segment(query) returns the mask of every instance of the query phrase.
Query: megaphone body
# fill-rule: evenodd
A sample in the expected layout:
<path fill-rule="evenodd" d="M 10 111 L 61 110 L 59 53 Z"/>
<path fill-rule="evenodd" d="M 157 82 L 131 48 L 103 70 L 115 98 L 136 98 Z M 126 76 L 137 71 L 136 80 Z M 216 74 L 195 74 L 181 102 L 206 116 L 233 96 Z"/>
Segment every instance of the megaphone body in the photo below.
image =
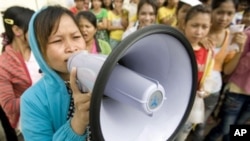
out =
<path fill-rule="evenodd" d="M 142 111 L 151 116 L 156 110 L 160 108 L 166 98 L 165 95 L 165 91 L 161 84 L 156 80 L 151 79 L 141 75 L 127 68 L 122 66 L 117 63 L 110 77 L 106 87 L 103 94 L 115 100 L 128 105 L 132 106 L 137 109 Z M 92 91 L 95 83 L 96 78 L 103 64 L 107 57 L 108 56 L 97 54 L 89 54 L 84 51 L 82 51 L 75 54 L 69 58 L 68 63 L 68 69 L 71 71 L 72 67 L 76 67 L 77 71 L 78 85 L 82 92 L 87 92 Z M 130 81 L 132 77 L 133 81 Z"/>
<path fill-rule="evenodd" d="M 73 67 L 77 67 L 77 78 L 79 87 L 83 92 L 92 91 L 92 95 L 90 109 L 90 125 L 93 138 L 96 141 L 160 141 L 173 140 L 180 129 L 185 122 L 192 107 L 196 90 L 197 75 L 196 61 L 191 46 L 182 34 L 170 27 L 161 25 L 153 25 L 137 31 L 122 41 L 112 52 L 109 56 L 93 54 L 89 54 L 81 52 L 71 56 L 68 62 L 68 67 L 69 71 Z"/>

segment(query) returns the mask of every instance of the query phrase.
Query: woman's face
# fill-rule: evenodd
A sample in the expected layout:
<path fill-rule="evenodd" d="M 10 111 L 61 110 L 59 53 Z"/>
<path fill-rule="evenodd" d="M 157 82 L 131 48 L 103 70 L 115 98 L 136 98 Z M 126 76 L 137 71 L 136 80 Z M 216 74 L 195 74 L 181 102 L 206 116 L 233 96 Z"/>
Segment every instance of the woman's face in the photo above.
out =
<path fill-rule="evenodd" d="M 93 8 L 101 8 L 102 3 L 101 0 L 92 0 Z"/>
<path fill-rule="evenodd" d="M 61 18 L 58 25 L 58 29 L 56 25 L 51 33 L 51 34 L 48 39 L 48 42 L 46 48 L 46 60 L 48 64 L 52 69 L 56 70 L 59 74 L 63 75 L 64 74 L 68 74 L 67 65 L 68 58 L 74 53 L 85 49 L 85 42 L 83 38 L 79 29 L 70 16 L 69 16 L 65 14 Z"/>
<path fill-rule="evenodd" d="M 107 7 L 108 7 L 112 4 L 112 0 L 103 0 L 104 5 Z"/>
<path fill-rule="evenodd" d="M 79 26 L 81 31 L 83 35 L 84 40 L 85 38 L 86 43 L 87 43 L 94 39 L 95 33 L 96 35 L 97 30 L 88 20 L 84 18 L 80 18 L 79 22 Z"/>
<path fill-rule="evenodd" d="M 124 0 L 115 0 L 113 1 L 114 5 L 114 8 L 120 10 L 118 9 L 122 9 L 123 1 Z"/>
<path fill-rule="evenodd" d="M 222 3 L 219 7 L 213 10 L 212 15 L 212 21 L 213 27 L 224 29 L 225 28 L 230 24 L 234 16 L 235 12 L 235 10 L 236 10 L 233 2 L 232 1 L 229 1 Z"/>
<path fill-rule="evenodd" d="M 75 4 L 76 8 L 81 9 L 85 8 L 84 7 L 84 0 L 75 0 Z"/>
<path fill-rule="evenodd" d="M 206 37 L 209 31 L 211 23 L 211 18 L 210 14 L 204 13 L 199 13 L 195 15 L 185 23 L 184 27 L 184 31 L 185 35 L 189 41 L 192 45 L 197 44 L 205 37 Z"/>
<path fill-rule="evenodd" d="M 141 8 L 138 13 L 138 18 L 140 26 L 140 27 L 144 27 L 155 23 L 156 21 L 156 17 L 155 12 L 152 6 L 148 4 L 144 4 Z"/>
<path fill-rule="evenodd" d="M 163 6 L 163 5 L 165 1 L 166 0 L 157 0 L 157 3 L 159 7 Z"/>

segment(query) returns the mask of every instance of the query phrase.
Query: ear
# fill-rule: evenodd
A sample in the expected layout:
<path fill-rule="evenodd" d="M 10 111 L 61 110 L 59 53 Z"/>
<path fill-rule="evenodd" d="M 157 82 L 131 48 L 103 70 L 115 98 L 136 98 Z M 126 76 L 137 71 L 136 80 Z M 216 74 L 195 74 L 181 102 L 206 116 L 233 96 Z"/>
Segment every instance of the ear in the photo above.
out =
<path fill-rule="evenodd" d="M 23 34 L 23 30 L 17 26 L 15 25 L 13 25 L 12 28 L 12 30 L 15 36 L 19 37 Z"/>

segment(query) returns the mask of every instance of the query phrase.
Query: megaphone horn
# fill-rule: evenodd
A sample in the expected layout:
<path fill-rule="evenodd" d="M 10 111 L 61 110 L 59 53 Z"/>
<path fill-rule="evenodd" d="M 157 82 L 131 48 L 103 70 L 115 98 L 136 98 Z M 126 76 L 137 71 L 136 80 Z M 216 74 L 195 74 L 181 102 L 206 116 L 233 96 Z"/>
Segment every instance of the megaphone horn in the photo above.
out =
<path fill-rule="evenodd" d="M 77 77 L 79 88 L 83 91 L 92 91 L 90 110 L 90 125 L 93 141 L 160 141 L 173 140 L 186 121 L 192 107 L 196 93 L 197 75 L 197 66 L 196 61 L 192 47 L 182 33 L 169 26 L 161 25 L 151 25 L 135 32 L 123 40 L 112 52 L 109 56 L 88 54 L 82 52 L 72 55 L 68 62 L 68 67 L 69 71 L 73 67 L 77 67 Z"/>

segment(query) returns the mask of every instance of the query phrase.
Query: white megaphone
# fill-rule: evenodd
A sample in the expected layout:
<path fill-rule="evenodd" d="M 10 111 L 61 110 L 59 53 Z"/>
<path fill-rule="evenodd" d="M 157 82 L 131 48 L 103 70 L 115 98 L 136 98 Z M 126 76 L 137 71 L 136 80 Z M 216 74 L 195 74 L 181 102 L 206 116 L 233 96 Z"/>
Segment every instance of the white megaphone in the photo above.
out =
<path fill-rule="evenodd" d="M 173 140 L 178 132 L 186 121 L 193 104 L 194 98 L 196 93 L 197 73 L 197 66 L 192 47 L 183 35 L 175 29 L 171 27 L 163 25 L 153 25 L 137 31 L 122 41 L 112 52 L 109 56 L 93 54 L 89 54 L 85 52 L 78 52 L 70 57 L 68 63 L 68 71 L 73 67 L 77 67 L 77 79 L 79 87 L 83 92 L 92 91 L 90 110 L 90 125 L 93 141 L 160 141 Z"/>
<path fill-rule="evenodd" d="M 130 105 L 145 112 L 146 114 L 151 115 L 158 109 L 159 109 L 163 102 L 166 98 L 165 96 L 165 92 L 164 88 L 160 85 L 158 81 L 153 79 L 146 76 L 143 76 L 127 68 L 122 66 L 117 63 L 110 77 L 104 92 L 105 95 L 113 99 L 121 102 L 125 104 Z M 87 92 L 92 91 L 95 83 L 96 78 L 107 56 L 94 54 L 89 54 L 84 51 L 82 51 L 75 54 L 69 58 L 68 63 L 68 69 L 71 70 L 73 66 L 77 68 L 77 75 L 79 87 L 83 92 Z M 130 81 L 132 77 L 133 81 Z"/>

